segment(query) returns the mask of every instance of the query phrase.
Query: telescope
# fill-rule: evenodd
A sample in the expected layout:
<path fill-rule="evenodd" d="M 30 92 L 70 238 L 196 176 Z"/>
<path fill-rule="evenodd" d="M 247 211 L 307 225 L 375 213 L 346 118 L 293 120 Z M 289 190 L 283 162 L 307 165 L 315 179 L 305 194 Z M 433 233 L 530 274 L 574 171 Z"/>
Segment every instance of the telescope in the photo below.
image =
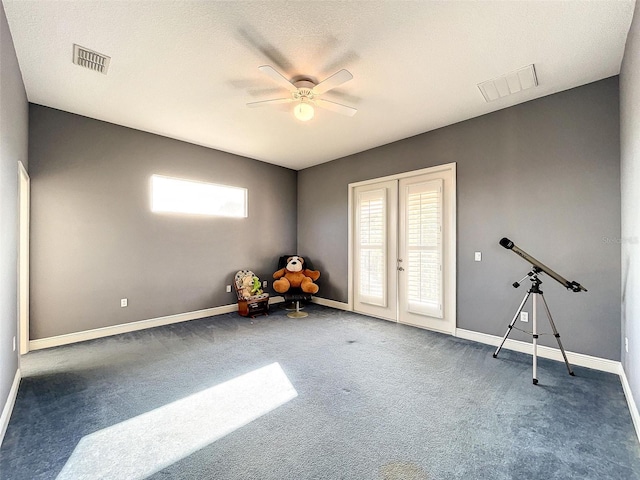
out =
<path fill-rule="evenodd" d="M 539 334 L 537 328 L 537 300 L 541 300 L 547 315 L 553 334 L 556 339 L 564 360 L 566 366 L 570 375 L 573 377 L 574 373 L 568 360 L 550 311 L 540 287 L 543 281 L 537 275 L 542 272 L 545 273 L 573 292 L 588 291 L 576 281 L 569 281 L 516 246 L 512 241 L 505 237 L 500 240 L 500 245 L 507 249 L 512 251 L 533 265 L 533 268 L 521 281 L 528 277 L 532 283 L 530 288 L 525 295 L 518 309 L 512 319 L 500 344 L 492 356 L 496 358 L 510 333 L 515 327 L 516 322 L 529 298 L 532 297 L 532 332 L 522 332 L 532 335 L 533 345 L 533 384 L 538 385 L 537 372 L 537 350 Z M 519 287 L 520 283 L 516 282 L 512 285 L 516 288 Z"/>
<path fill-rule="evenodd" d="M 535 273 L 543 272 L 560 283 L 566 288 L 574 292 L 586 291 L 588 290 L 576 281 L 569 281 L 519 248 L 510 240 L 505 237 L 500 240 L 500 245 L 507 249 L 512 251 L 533 265 Z M 520 285 L 516 282 L 513 286 L 517 288 Z"/>

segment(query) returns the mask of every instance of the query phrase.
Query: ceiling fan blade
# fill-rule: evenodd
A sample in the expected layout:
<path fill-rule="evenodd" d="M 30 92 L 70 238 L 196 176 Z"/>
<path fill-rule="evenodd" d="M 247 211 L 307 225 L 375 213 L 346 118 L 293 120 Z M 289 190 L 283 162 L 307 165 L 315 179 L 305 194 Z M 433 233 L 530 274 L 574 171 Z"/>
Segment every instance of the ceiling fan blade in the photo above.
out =
<path fill-rule="evenodd" d="M 322 99 L 314 99 L 315 103 L 320 107 L 340 114 L 348 116 L 352 116 L 357 113 L 357 109 L 344 105 L 334 102 Z"/>
<path fill-rule="evenodd" d="M 280 98 L 278 99 L 274 99 L 255 102 L 247 103 L 247 106 L 252 108 L 255 107 L 259 107 L 268 105 L 272 105 L 292 102 L 295 99 L 291 98 Z"/>
<path fill-rule="evenodd" d="M 352 79 L 353 75 L 349 71 L 342 69 L 323 81 L 316 85 L 312 90 L 314 94 L 321 94 L 342 84 Z"/>
<path fill-rule="evenodd" d="M 272 67 L 268 65 L 264 65 L 257 68 L 268 76 L 282 87 L 287 89 L 292 92 L 296 92 L 298 89 L 286 78 L 280 73 Z"/>

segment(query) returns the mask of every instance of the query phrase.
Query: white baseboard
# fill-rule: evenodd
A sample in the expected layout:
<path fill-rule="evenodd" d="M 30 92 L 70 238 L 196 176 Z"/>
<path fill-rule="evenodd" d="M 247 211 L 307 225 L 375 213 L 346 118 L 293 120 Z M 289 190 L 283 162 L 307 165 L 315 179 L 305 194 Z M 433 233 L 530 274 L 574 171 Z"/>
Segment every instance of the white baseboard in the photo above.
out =
<path fill-rule="evenodd" d="M 237 311 L 237 304 L 223 306 L 118 325 L 41 339 L 29 341 L 30 350 L 36 350 L 69 344 L 124 333 L 202 318 Z M 581 366 L 619 375 L 638 439 L 640 440 L 640 415 L 623 368 L 620 362 L 567 351 L 567 358 L 572 365 Z M 0 446 L 4 437 L 15 401 L 21 377 L 20 369 L 17 369 L 14 381 L 0 419 Z M 497 347 L 502 342 L 502 337 L 458 328 L 455 333 L 457 337 Z M 531 343 L 515 340 L 507 339 L 502 348 L 532 355 L 533 348 Z M 559 349 L 545 346 L 538 346 L 538 353 L 540 357 L 563 362 L 563 358 Z M 312 302 L 317 304 L 342 310 L 351 311 L 349 304 L 313 296 Z M 269 298 L 269 304 L 278 303 L 285 300 L 280 295 Z"/>
<path fill-rule="evenodd" d="M 621 364 L 620 369 L 620 377 L 622 384 L 623 389 L 627 402 L 629 409 L 633 422 L 638 439 L 640 440 L 640 413 L 634 398 L 623 367 Z"/>
<path fill-rule="evenodd" d="M 633 395 L 621 362 L 567 351 L 567 359 L 573 365 L 585 367 L 619 375 L 623 390 L 632 419 L 637 438 L 640 440 L 640 413 L 633 397 Z M 461 329 L 456 329 L 456 336 L 462 338 L 497 347 L 502 340 L 502 337 Z M 533 347 L 531 343 L 508 339 L 502 348 L 532 355 L 533 353 Z M 560 349 L 543 346 L 538 346 L 538 355 L 541 357 L 562 362 L 564 361 Z"/>
<path fill-rule="evenodd" d="M 21 373 L 20 369 L 17 369 L 14 380 L 0 418 L 0 446 L 2 444 L 11 416 L 17 395 L 20 382 L 21 378 Z"/>
<path fill-rule="evenodd" d="M 351 311 L 349 304 L 319 297 L 312 297 L 312 303 L 314 303 L 325 306 L 347 311 Z"/>
<path fill-rule="evenodd" d="M 123 324 L 89 330 L 29 341 L 29 350 L 36 350 L 48 348 L 125 333 L 192 320 L 228 313 L 236 312 L 238 308 L 237 304 L 230 304 L 196 311 L 166 316 Z M 283 297 L 279 296 L 269 297 L 269 304 L 278 303 L 284 301 Z"/>
<path fill-rule="evenodd" d="M 29 341 L 30 350 L 36 350 L 58 346 L 125 333 L 177 323 L 237 311 L 237 304 L 232 304 L 212 308 L 172 315 L 134 322 L 89 330 Z"/>
<path fill-rule="evenodd" d="M 585 367 L 619 375 L 621 370 L 621 364 L 620 362 L 567 351 L 567 359 L 573 365 Z M 501 337 L 458 328 L 455 334 L 456 337 L 462 338 L 497 347 L 503 339 Z M 507 339 L 503 348 L 531 355 L 533 354 L 533 347 L 531 343 L 515 340 Z M 564 361 L 561 351 L 557 348 L 538 345 L 538 356 L 562 362 Z"/>

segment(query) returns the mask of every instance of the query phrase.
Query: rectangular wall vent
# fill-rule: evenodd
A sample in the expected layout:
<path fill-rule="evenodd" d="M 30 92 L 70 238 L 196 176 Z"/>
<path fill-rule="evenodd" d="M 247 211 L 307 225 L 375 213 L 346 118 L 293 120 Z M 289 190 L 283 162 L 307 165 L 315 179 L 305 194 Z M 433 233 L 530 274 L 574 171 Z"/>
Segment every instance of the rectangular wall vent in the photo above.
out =
<path fill-rule="evenodd" d="M 88 49 L 75 44 L 74 43 L 73 63 L 86 68 L 102 73 L 106 75 L 110 61 L 110 57 Z"/>
<path fill-rule="evenodd" d="M 518 70 L 478 84 L 478 86 L 487 103 L 509 95 L 534 87 L 538 85 L 537 78 L 534 65 L 532 64 Z"/>

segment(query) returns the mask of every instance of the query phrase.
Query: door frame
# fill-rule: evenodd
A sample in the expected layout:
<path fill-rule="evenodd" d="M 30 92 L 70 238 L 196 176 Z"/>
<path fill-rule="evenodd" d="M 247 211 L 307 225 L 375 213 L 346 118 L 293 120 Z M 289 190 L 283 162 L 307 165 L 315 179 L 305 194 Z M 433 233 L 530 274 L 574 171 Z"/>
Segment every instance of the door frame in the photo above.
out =
<path fill-rule="evenodd" d="M 445 301 L 449 305 L 452 321 L 452 327 L 450 332 L 443 332 L 455 335 L 457 323 L 457 224 L 457 162 L 453 162 L 422 169 L 356 182 L 348 184 L 348 304 L 349 311 L 354 311 L 354 294 L 353 290 L 354 272 L 354 261 L 353 257 L 354 251 L 354 221 L 353 217 L 354 207 L 354 191 L 356 187 L 376 183 L 407 178 L 427 174 L 436 174 L 440 172 L 450 172 L 452 179 L 452 191 L 446 194 L 445 200 L 451 203 L 448 221 L 452 232 L 443 247 L 451 252 L 444 270 L 448 272 L 448 281 L 444 281 L 448 288 L 445 292 Z"/>
<path fill-rule="evenodd" d="M 22 162 L 18 161 L 18 206 L 19 222 L 18 257 L 18 348 L 20 356 L 29 352 L 29 252 L 30 222 L 30 178 Z"/>

